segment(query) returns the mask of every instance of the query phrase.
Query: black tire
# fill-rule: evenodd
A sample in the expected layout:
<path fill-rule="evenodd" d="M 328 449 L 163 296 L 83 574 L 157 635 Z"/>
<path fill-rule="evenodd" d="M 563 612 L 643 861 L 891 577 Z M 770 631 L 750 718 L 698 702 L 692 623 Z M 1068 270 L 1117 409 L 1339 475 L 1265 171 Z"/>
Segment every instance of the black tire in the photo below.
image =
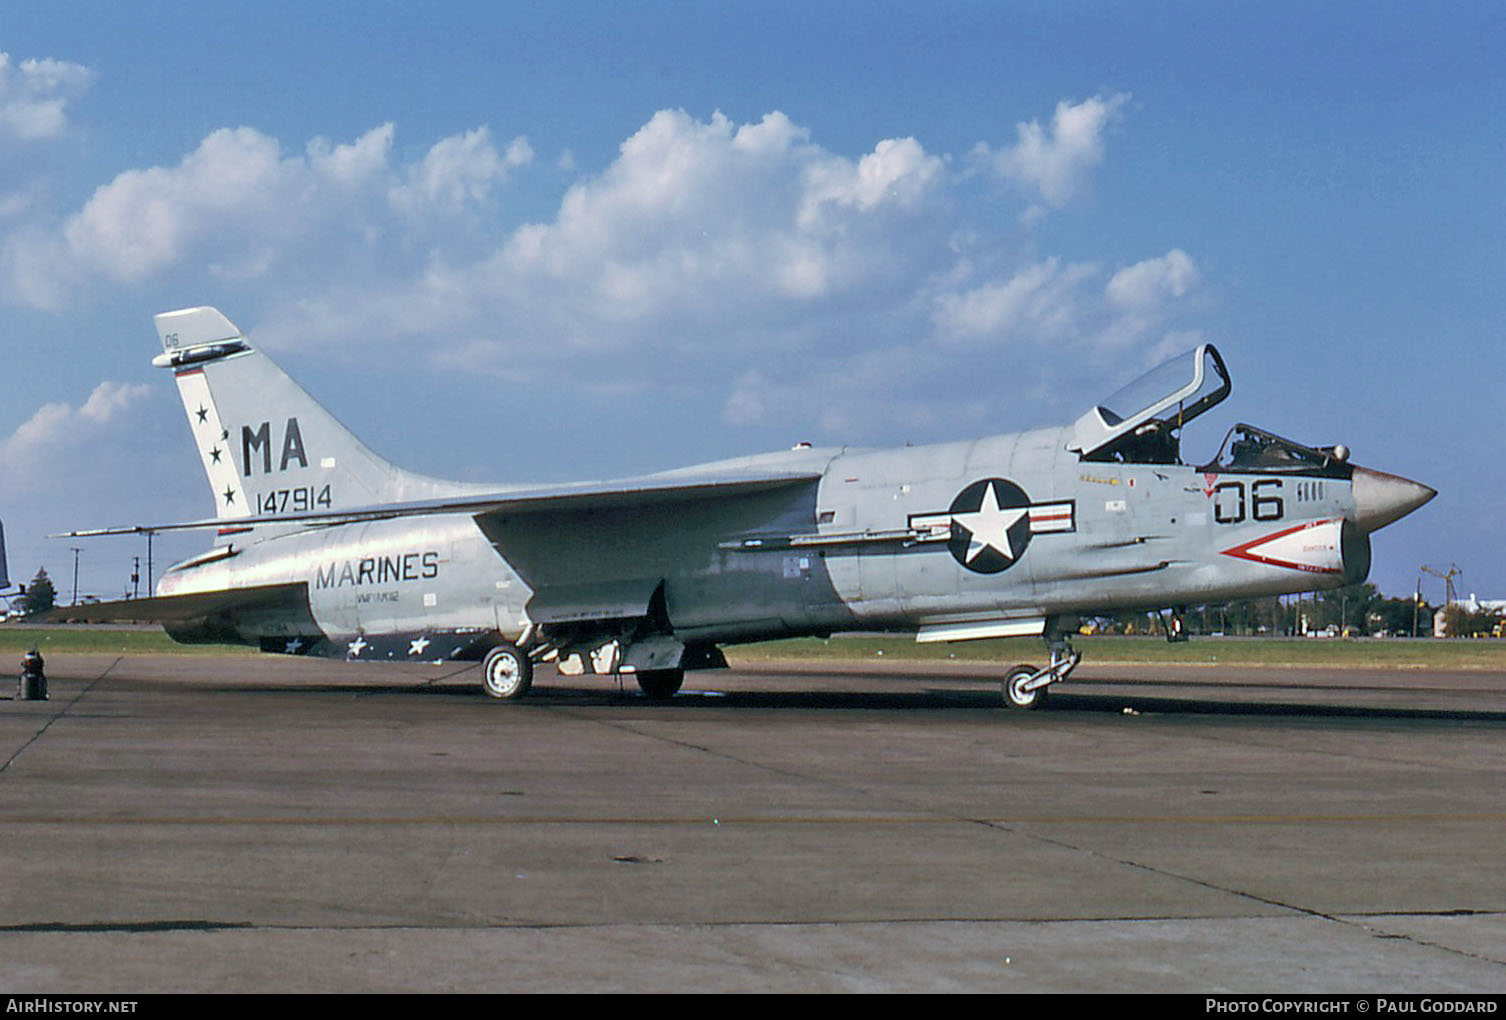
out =
<path fill-rule="evenodd" d="M 1026 710 L 1038 709 L 1045 702 L 1049 687 L 1042 687 L 1029 691 L 1020 690 L 1021 685 L 1039 672 L 1037 667 L 1025 663 L 1014 667 L 1009 671 L 1001 685 L 1001 692 L 1005 705 L 1011 708 Z"/>
<path fill-rule="evenodd" d="M 532 663 L 526 654 L 510 643 L 503 643 L 491 649 L 483 660 L 482 669 L 482 687 L 489 696 L 501 700 L 516 700 L 527 694 L 531 686 L 532 674 Z"/>
<path fill-rule="evenodd" d="M 644 696 L 657 701 L 672 699 L 681 687 L 684 677 L 684 669 L 673 669 L 645 671 L 637 673 L 637 682 Z"/>

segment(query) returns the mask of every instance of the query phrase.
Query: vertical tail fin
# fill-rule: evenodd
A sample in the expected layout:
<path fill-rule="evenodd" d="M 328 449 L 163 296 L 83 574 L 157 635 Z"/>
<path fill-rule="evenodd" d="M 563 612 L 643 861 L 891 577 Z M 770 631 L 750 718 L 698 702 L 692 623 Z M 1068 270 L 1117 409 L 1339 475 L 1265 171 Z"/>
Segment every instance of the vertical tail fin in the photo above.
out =
<path fill-rule="evenodd" d="M 343 509 L 454 494 L 473 488 L 403 471 L 376 455 L 266 356 L 253 348 L 238 328 L 214 308 L 199 307 L 158 314 L 154 320 L 165 351 L 153 363 L 173 370 L 194 440 L 215 499 L 217 516 L 227 519 L 261 514 Z"/>

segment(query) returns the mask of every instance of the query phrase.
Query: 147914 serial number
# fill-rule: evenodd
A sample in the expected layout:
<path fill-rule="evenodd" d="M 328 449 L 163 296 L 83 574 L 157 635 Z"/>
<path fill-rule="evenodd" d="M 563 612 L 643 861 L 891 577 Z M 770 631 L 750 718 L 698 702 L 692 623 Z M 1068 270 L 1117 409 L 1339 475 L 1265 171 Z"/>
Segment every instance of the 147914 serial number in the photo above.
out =
<path fill-rule="evenodd" d="M 305 512 L 321 509 L 332 509 L 331 486 L 327 484 L 321 487 L 312 486 L 273 490 L 256 494 L 256 514 L 273 514 Z"/>

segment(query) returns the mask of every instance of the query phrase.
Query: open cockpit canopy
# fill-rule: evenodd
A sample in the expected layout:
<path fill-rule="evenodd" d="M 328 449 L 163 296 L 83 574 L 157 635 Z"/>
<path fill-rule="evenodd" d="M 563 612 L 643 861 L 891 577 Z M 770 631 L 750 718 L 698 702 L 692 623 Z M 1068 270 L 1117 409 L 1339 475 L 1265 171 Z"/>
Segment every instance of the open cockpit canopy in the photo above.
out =
<path fill-rule="evenodd" d="M 1090 461 L 1136 463 L 1179 463 L 1181 427 L 1225 399 L 1231 391 L 1231 383 L 1221 356 L 1211 344 L 1204 344 L 1162 363 L 1087 412 L 1075 423 L 1068 448 Z"/>

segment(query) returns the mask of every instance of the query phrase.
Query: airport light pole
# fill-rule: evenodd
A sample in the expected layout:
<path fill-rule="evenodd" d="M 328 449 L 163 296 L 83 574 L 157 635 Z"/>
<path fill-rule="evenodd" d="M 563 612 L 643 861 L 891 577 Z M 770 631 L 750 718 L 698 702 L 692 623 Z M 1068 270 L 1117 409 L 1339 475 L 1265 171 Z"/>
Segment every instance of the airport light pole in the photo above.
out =
<path fill-rule="evenodd" d="M 78 605 L 78 578 L 79 556 L 82 550 L 80 547 L 70 547 L 74 554 L 73 577 L 73 586 L 72 605 Z"/>

